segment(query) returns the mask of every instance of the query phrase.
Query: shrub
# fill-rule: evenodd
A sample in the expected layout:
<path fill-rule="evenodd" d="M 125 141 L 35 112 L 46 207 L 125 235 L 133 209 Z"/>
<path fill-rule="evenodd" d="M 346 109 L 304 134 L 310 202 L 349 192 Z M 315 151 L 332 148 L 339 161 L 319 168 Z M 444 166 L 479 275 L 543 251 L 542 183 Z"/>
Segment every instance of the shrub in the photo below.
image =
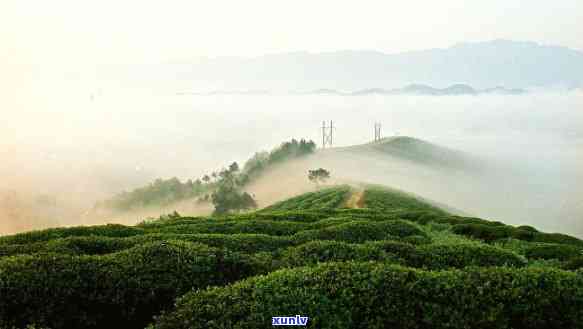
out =
<path fill-rule="evenodd" d="M 22 245 L 0 245 L 0 256 L 6 256 L 44 252 L 77 255 L 100 255 L 122 251 L 138 245 L 160 241 L 174 240 L 201 243 L 210 246 L 245 253 L 269 252 L 288 247 L 294 244 L 290 238 L 258 234 L 188 234 L 166 233 L 153 233 L 124 238 L 113 238 L 96 236 L 78 237 L 71 237 Z"/>
<path fill-rule="evenodd" d="M 46 242 L 42 241 L 43 242 L 39 242 L 24 244 L 0 244 L 0 257 L 7 256 L 19 255 L 24 254 L 30 254 L 42 251 L 46 248 Z"/>
<path fill-rule="evenodd" d="M 385 259 L 384 255 L 379 248 L 358 248 L 360 246 L 337 241 L 312 241 L 296 247 L 289 248 L 283 252 L 282 259 L 282 264 L 294 267 L 294 266 L 311 265 L 321 262 L 339 261 L 358 260 L 363 261 Z"/>
<path fill-rule="evenodd" d="M 279 236 L 292 235 L 298 232 L 309 228 L 309 224 L 300 222 L 277 221 L 265 220 L 215 220 L 217 221 L 197 224 L 177 225 L 166 227 L 161 227 L 157 229 L 158 232 L 169 233 L 192 233 L 190 234 L 205 233 L 235 234 L 242 233 L 263 234 Z"/>
<path fill-rule="evenodd" d="M 258 212 L 242 214 L 233 216 L 226 217 L 229 219 L 243 220 L 247 219 L 264 220 L 270 220 L 275 221 L 279 220 L 297 222 L 314 222 L 326 218 L 333 216 L 334 212 L 330 211 L 314 210 L 305 211 L 301 210 L 291 210 L 289 211 Z"/>
<path fill-rule="evenodd" d="M 503 222 L 485 220 L 480 218 L 454 215 L 447 214 L 442 211 L 440 212 L 433 210 L 417 210 L 413 211 L 402 211 L 398 213 L 398 216 L 403 219 L 409 220 L 424 225 L 431 222 L 443 224 L 457 225 L 468 224 L 479 224 L 489 226 L 505 226 Z"/>
<path fill-rule="evenodd" d="M 576 246 L 583 246 L 583 241 L 567 235 L 556 233 L 549 233 L 535 232 L 531 229 L 516 228 L 511 226 L 501 225 L 491 226 L 493 225 L 475 224 L 464 224 L 460 225 L 455 225 L 452 232 L 476 238 L 481 239 L 487 242 L 491 242 L 495 240 L 507 238 L 512 238 L 526 241 L 550 243 L 575 245 Z"/>
<path fill-rule="evenodd" d="M 92 226 L 84 226 L 65 228 L 57 228 L 21 233 L 15 235 L 0 237 L 0 244 L 26 244 L 51 240 L 60 238 L 85 236 L 123 237 L 127 237 L 144 234 L 144 229 L 116 224 L 106 224 L 108 225 Z"/>
<path fill-rule="evenodd" d="M 531 226 L 525 225 L 520 225 L 522 226 L 518 226 L 515 228 L 528 231 L 533 232 L 540 232 L 537 229 Z"/>
<path fill-rule="evenodd" d="M 227 249 L 233 251 L 248 253 L 253 253 L 269 251 L 273 251 L 293 245 L 291 238 L 259 234 L 186 234 L 164 233 L 150 234 L 126 239 L 135 244 L 142 244 L 148 242 L 170 240 L 175 240 L 186 241 L 196 243 L 201 243 L 213 247 Z"/>
<path fill-rule="evenodd" d="M 43 251 L 52 252 L 61 254 L 84 255 L 98 255 L 111 253 L 133 247 L 135 244 L 123 238 L 114 238 L 98 236 L 83 236 L 79 237 L 70 237 L 62 239 L 52 240 L 47 242 Z"/>
<path fill-rule="evenodd" d="M 563 261 L 571 259 L 582 255 L 583 251 L 582 248 L 570 245 L 552 244 L 538 244 L 528 247 L 525 251 L 525 256 L 532 259 L 555 259 Z"/>
<path fill-rule="evenodd" d="M 77 256 L 57 254 L 44 254 L 8 257 L 0 259 L 0 327 L 23 327 L 30 323 L 53 328 L 101 328 L 105 327 L 142 328 L 151 320 L 152 316 L 172 306 L 175 298 L 192 289 L 204 288 L 210 285 L 220 285 L 253 275 L 265 273 L 271 269 L 265 255 L 257 257 L 224 251 L 199 244 L 177 241 L 150 243 L 134 247 L 123 252 L 102 256 Z"/>
<path fill-rule="evenodd" d="M 335 209 L 329 212 L 339 217 L 348 217 L 362 219 L 372 220 L 377 221 L 394 220 L 399 219 L 396 215 L 386 212 L 376 210 L 367 208 L 343 208 L 339 209 Z"/>
<path fill-rule="evenodd" d="M 419 253 L 417 259 L 412 259 L 409 265 L 416 267 L 422 267 L 431 269 L 464 268 L 470 266 L 479 266 L 483 267 L 490 266 L 512 266 L 519 267 L 526 264 L 525 260 L 513 252 L 496 247 L 480 244 L 439 244 L 422 246 L 418 247 Z"/>
<path fill-rule="evenodd" d="M 525 230 L 513 228 L 509 226 L 497 225 L 471 224 L 462 224 L 460 225 L 456 225 L 452 228 L 454 233 L 483 240 L 486 242 L 492 242 L 499 239 L 512 238 L 528 241 L 532 241 L 537 233 Z"/>
<path fill-rule="evenodd" d="M 328 227 L 335 226 L 347 223 L 355 222 L 356 220 L 350 217 L 331 217 L 329 218 L 323 219 L 316 222 L 311 223 L 310 228 L 311 229 L 322 229 Z"/>
<path fill-rule="evenodd" d="M 265 328 L 271 326 L 271 317 L 275 315 L 309 315 L 308 327 L 313 328 L 532 328 L 577 328 L 583 321 L 583 275 L 552 269 L 532 269 L 488 268 L 432 272 L 376 263 L 328 263 L 313 267 L 281 270 L 268 275 L 249 279 L 229 286 L 188 293 L 178 300 L 176 310 L 159 317 L 153 328 Z"/>
<path fill-rule="evenodd" d="M 431 238 L 425 235 L 411 235 L 399 239 L 397 240 L 414 245 L 422 245 L 429 244 L 432 242 Z"/>
<path fill-rule="evenodd" d="M 316 240 L 333 240 L 357 243 L 368 241 L 381 240 L 386 240 L 392 237 L 402 237 L 414 235 L 425 236 L 426 234 L 414 225 L 408 222 L 399 220 L 394 221 L 374 222 L 357 221 L 324 228 L 317 230 L 309 230 L 297 233 L 293 236 L 295 240 L 301 242 Z"/>
<path fill-rule="evenodd" d="M 372 187 L 365 190 L 364 197 L 366 207 L 373 209 L 385 211 L 387 210 L 392 211 L 398 210 L 417 211 L 419 210 L 444 215 L 448 213 L 434 206 L 418 197 L 411 195 L 401 191 L 388 189 L 383 187 Z"/>
<path fill-rule="evenodd" d="M 504 228 L 499 228 L 478 224 L 463 224 L 459 225 L 455 225 L 452 230 L 454 233 L 466 236 L 483 240 L 489 242 L 499 239 L 505 238 L 510 236 L 509 231 Z"/>
<path fill-rule="evenodd" d="M 413 210 L 409 211 L 401 211 L 396 213 L 397 216 L 402 219 L 415 222 L 424 225 L 436 219 L 445 216 L 441 212 L 437 212 L 429 210 Z"/>
<path fill-rule="evenodd" d="M 229 250 L 246 253 L 269 252 L 288 247 L 293 244 L 291 239 L 286 237 L 274 236 L 262 234 L 195 234 L 184 236 L 184 240 L 194 242 L 202 243 L 214 247 L 221 248 L 225 248 Z"/>
<path fill-rule="evenodd" d="M 578 246 L 583 246 L 583 241 L 577 238 L 563 234 L 557 233 L 537 233 L 533 241 L 538 242 L 551 243 L 566 244 Z"/>
<path fill-rule="evenodd" d="M 417 248 L 411 244 L 395 241 L 376 241 L 363 244 L 363 248 L 367 248 L 375 250 L 379 250 L 391 256 L 395 259 L 400 260 L 404 264 L 411 266 L 415 264 L 417 259 L 421 257 Z"/>
<path fill-rule="evenodd" d="M 338 208 L 343 203 L 351 189 L 347 186 L 341 186 L 337 187 L 327 188 L 314 192 L 306 193 L 301 195 L 272 205 L 262 210 L 264 212 L 298 210 L 321 210 Z"/>
<path fill-rule="evenodd" d="M 563 265 L 563 268 L 569 270 L 575 270 L 582 269 L 583 267 L 583 255 L 579 255 L 579 256 L 572 258 Z"/>

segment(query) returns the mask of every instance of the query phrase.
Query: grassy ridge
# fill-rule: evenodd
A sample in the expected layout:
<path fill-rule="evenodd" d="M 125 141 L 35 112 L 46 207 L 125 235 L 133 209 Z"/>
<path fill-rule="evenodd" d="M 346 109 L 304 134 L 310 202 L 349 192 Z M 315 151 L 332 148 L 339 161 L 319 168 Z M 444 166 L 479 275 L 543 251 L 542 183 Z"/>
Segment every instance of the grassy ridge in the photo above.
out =
<path fill-rule="evenodd" d="M 150 323 L 157 328 L 271 328 L 271 315 L 310 315 L 310 328 L 382 328 L 386 327 L 431 328 L 573 327 L 581 320 L 582 272 L 576 270 L 583 266 L 581 241 L 570 236 L 540 232 L 531 227 L 515 227 L 478 218 L 454 216 L 418 198 L 401 192 L 373 187 L 365 189 L 363 209 L 340 209 L 352 191 L 345 185 L 299 196 L 257 212 L 219 217 L 166 218 L 131 227 L 112 225 L 52 229 L 0 237 L 0 327 L 24 327 L 29 324 L 53 328 L 97 328 L 108 327 L 143 328 Z M 173 307 L 176 298 L 180 298 L 177 307 Z M 164 316 L 154 320 L 163 311 Z"/>

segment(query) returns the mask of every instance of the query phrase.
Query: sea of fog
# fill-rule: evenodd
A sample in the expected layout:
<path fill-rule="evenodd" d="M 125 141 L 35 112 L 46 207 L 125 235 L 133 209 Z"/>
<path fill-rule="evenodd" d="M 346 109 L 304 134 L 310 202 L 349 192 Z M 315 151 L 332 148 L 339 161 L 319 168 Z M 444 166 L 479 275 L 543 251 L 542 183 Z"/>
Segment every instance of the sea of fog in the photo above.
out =
<path fill-rule="evenodd" d="M 96 201 L 120 191 L 142 185 L 158 177 L 196 178 L 233 161 L 243 161 L 259 150 L 267 150 L 290 138 L 307 138 L 319 142 L 322 120 L 334 121 L 334 146 L 343 146 L 370 142 L 374 135 L 373 124 L 381 122 L 383 136 L 403 135 L 415 137 L 514 165 L 533 177 L 533 188 L 551 190 L 564 196 L 565 207 L 570 207 L 570 226 L 581 211 L 579 218 L 583 220 L 582 188 L 583 174 L 583 93 L 538 93 L 519 96 L 375 96 L 283 95 L 215 95 L 211 96 L 181 95 L 172 90 L 109 88 L 85 88 L 72 86 L 65 88 L 39 90 L 16 103 L 12 109 L 5 109 L 0 124 L 0 175 L 3 191 L 30 196 L 44 194 L 56 196 L 61 203 L 74 210 L 89 207 Z M 570 227 L 554 226 L 569 234 Z M 561 217 L 548 220 L 560 222 Z"/>

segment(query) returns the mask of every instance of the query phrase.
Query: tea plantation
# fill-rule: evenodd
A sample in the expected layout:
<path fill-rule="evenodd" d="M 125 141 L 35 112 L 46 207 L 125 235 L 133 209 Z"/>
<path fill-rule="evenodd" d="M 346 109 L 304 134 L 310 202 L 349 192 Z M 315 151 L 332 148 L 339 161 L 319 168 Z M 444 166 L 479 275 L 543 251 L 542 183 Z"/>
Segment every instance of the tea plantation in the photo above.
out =
<path fill-rule="evenodd" d="M 272 316 L 309 316 L 308 328 L 583 328 L 583 241 L 567 235 L 540 232 L 529 226 L 516 227 L 489 220 L 453 215 L 417 197 L 398 191 L 371 186 L 364 189 L 362 209 L 343 208 L 354 190 L 347 186 L 340 186 L 298 196 L 255 212 L 217 217 L 183 217 L 149 221 L 136 226 L 109 225 L 50 229 L 0 237 L 0 328 L 272 328 Z"/>

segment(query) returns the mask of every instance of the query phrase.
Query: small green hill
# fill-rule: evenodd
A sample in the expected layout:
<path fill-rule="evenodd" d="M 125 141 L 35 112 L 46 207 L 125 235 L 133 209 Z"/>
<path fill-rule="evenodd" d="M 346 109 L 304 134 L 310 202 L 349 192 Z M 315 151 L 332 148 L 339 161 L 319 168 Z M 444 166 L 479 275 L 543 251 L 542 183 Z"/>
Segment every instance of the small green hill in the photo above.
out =
<path fill-rule="evenodd" d="M 438 145 L 412 137 L 404 136 L 397 136 L 393 137 L 384 138 L 379 141 L 366 144 L 340 148 L 340 150 L 361 153 L 365 153 L 385 155 L 425 165 L 435 166 L 453 169 L 459 169 L 476 167 L 478 163 L 477 159 L 463 152 Z"/>
<path fill-rule="evenodd" d="M 577 328 L 583 321 L 583 263 L 583 241 L 566 235 L 541 232 L 529 226 L 516 227 L 480 218 L 456 216 L 426 200 L 404 192 L 373 186 L 359 187 L 337 186 L 298 196 L 255 212 L 215 217 L 165 217 L 135 226 L 109 225 L 50 229 L 0 237 L 0 328 L 24 328 L 29 325 L 45 328 L 270 328 L 272 316 L 309 316 L 308 328 Z M 358 202 L 346 202 L 355 196 Z"/>

